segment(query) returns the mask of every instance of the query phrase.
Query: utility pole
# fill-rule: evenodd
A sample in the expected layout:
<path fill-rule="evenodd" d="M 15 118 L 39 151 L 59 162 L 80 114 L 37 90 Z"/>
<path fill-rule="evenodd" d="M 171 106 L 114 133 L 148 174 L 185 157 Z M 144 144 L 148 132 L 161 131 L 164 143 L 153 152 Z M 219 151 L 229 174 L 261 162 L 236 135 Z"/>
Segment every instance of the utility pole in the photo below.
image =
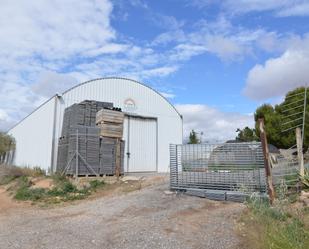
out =
<path fill-rule="evenodd" d="M 264 164 L 266 176 L 266 180 L 269 198 L 270 204 L 272 205 L 274 201 L 275 197 L 275 190 L 273 184 L 272 177 L 272 173 L 270 164 L 269 159 L 269 152 L 267 138 L 265 129 L 264 120 L 263 118 L 262 118 L 258 120 L 259 124 L 260 132 L 260 140 L 261 140 L 264 157 Z"/>

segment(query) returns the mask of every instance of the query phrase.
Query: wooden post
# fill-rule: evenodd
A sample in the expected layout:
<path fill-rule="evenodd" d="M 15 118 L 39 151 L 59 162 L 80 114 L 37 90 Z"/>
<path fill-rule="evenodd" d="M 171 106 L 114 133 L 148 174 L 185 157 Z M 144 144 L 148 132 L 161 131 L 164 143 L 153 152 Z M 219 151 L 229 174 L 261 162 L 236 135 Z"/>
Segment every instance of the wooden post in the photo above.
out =
<path fill-rule="evenodd" d="M 296 139 L 297 147 L 297 151 L 299 166 L 299 173 L 301 177 L 304 177 L 304 163 L 303 152 L 302 135 L 301 129 L 299 127 L 297 128 L 296 129 Z"/>
<path fill-rule="evenodd" d="M 264 162 L 266 177 L 266 179 L 270 204 L 273 204 L 275 197 L 275 190 L 273 184 L 272 177 L 272 173 L 270 164 L 269 159 L 269 152 L 267 138 L 265 129 L 264 120 L 263 118 L 262 118 L 258 120 L 259 124 L 260 132 L 260 140 L 261 140 L 264 157 Z"/>
<path fill-rule="evenodd" d="M 120 157 L 121 154 L 120 143 L 121 145 L 120 140 L 121 139 L 117 138 L 116 143 L 116 151 L 115 156 L 116 158 L 115 163 L 116 173 L 115 171 L 116 175 L 118 181 L 119 179 L 119 178 L 121 171 L 120 173 L 121 164 L 120 166 L 121 162 Z"/>

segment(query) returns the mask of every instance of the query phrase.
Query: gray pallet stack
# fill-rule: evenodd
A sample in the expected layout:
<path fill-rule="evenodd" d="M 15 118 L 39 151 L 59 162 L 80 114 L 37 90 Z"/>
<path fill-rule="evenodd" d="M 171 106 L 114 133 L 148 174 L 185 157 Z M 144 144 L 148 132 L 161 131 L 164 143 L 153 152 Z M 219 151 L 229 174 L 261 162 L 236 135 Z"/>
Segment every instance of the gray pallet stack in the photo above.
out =
<path fill-rule="evenodd" d="M 96 117 L 96 113 L 100 110 L 106 108 L 113 108 L 113 103 L 107 102 L 100 102 L 88 100 L 86 100 L 77 104 L 73 104 L 72 106 L 66 108 L 64 112 L 62 131 L 61 136 L 69 136 L 69 131 L 70 127 L 79 125 L 86 126 L 90 126 L 95 127 Z"/>
<path fill-rule="evenodd" d="M 87 133 L 87 128 L 82 126 L 80 127 L 70 127 L 69 132 L 68 153 L 68 162 L 76 153 L 77 137 L 78 139 L 78 151 L 80 155 L 84 158 L 86 157 L 86 144 L 87 138 L 85 134 Z M 76 170 L 76 155 L 72 161 L 71 160 L 70 166 L 66 171 L 67 174 L 75 174 Z M 80 159 L 82 158 L 78 158 L 78 174 L 84 174 L 85 169 L 84 168 L 84 162 Z M 78 136 L 76 135 L 78 130 Z"/>
<path fill-rule="evenodd" d="M 65 137 L 60 137 L 58 141 L 58 148 L 57 165 L 57 170 L 58 172 L 62 172 L 65 168 L 67 164 L 68 158 L 68 147 L 69 147 L 68 143 L 68 139 Z"/>
<path fill-rule="evenodd" d="M 72 127 L 70 130 L 70 134 L 68 146 L 68 161 L 76 154 L 76 150 L 77 136 L 78 138 L 78 151 L 81 157 L 78 158 L 78 175 L 92 175 L 99 174 L 99 150 L 100 146 L 99 129 L 94 127 L 79 126 L 81 127 Z M 70 166 L 67 170 L 66 173 L 70 175 L 76 175 L 76 155 L 72 161 L 71 160 Z M 76 135 L 78 130 L 78 136 Z"/>
<path fill-rule="evenodd" d="M 115 138 L 101 137 L 100 152 L 100 174 L 107 175 L 114 175 L 116 171 L 116 153 L 117 139 Z M 123 174 L 124 172 L 124 149 L 125 143 L 122 139 L 120 142 L 120 173 Z"/>
<path fill-rule="evenodd" d="M 116 154 L 117 138 L 100 137 L 100 128 L 96 127 L 96 115 L 99 110 L 106 108 L 112 108 L 114 104 L 105 102 L 99 102 L 86 100 L 78 104 L 75 104 L 65 109 L 63 120 L 62 133 L 62 137 L 59 138 L 58 147 L 57 170 L 59 172 L 63 172 L 66 168 L 66 174 L 71 175 L 76 175 L 76 151 L 77 133 L 78 135 L 78 151 L 80 155 L 87 163 L 87 165 L 79 156 L 78 161 L 78 175 L 92 175 L 96 174 L 105 175 L 114 175 L 116 172 Z M 123 174 L 124 170 L 124 141 L 120 141 L 120 162 L 121 168 L 120 173 Z M 89 170 L 88 164 L 94 170 Z M 68 163 L 71 160 L 69 167 L 67 167 Z"/>
<path fill-rule="evenodd" d="M 99 135 L 100 129 L 95 127 L 92 127 L 87 129 L 87 133 L 86 150 L 86 160 L 87 162 L 98 175 L 99 173 L 99 164 L 100 144 L 100 137 Z"/>

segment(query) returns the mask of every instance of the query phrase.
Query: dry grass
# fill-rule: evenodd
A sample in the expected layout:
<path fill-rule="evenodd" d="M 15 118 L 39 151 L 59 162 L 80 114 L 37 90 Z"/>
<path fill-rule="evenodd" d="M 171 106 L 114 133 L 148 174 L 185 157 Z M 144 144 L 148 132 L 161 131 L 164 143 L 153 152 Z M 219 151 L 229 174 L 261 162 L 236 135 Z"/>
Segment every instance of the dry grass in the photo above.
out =
<path fill-rule="evenodd" d="M 277 200 L 274 206 L 270 206 L 267 202 L 259 200 L 251 200 L 247 203 L 248 209 L 243 214 L 238 223 L 238 230 L 240 235 L 243 239 L 243 248 L 260 249 L 305 249 L 309 248 L 309 210 L 301 205 L 299 204 L 293 204 L 285 200 Z"/>
<path fill-rule="evenodd" d="M 45 175 L 45 171 L 44 171 L 38 167 L 32 168 L 11 166 L 7 165 L 0 165 L 0 185 L 5 185 L 18 178 L 23 177 L 36 177 L 43 176 Z"/>

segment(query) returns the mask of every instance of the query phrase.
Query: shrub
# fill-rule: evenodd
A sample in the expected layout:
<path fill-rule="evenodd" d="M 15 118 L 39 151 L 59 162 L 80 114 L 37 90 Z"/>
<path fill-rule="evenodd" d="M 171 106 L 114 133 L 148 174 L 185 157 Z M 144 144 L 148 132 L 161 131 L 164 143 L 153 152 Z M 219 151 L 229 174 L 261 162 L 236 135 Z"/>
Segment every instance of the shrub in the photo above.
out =
<path fill-rule="evenodd" d="M 305 170 L 304 174 L 305 173 L 303 177 L 301 177 L 301 179 L 302 183 L 305 188 L 309 188 L 309 169 L 305 169 Z"/>
<path fill-rule="evenodd" d="M 44 198 L 44 197 L 46 193 L 46 189 L 40 188 L 30 189 L 32 188 L 27 187 L 23 186 L 25 187 L 20 187 L 17 191 L 15 195 L 15 199 L 20 200 L 27 200 L 36 201 L 41 199 Z"/>
<path fill-rule="evenodd" d="M 71 183 L 72 182 L 67 181 L 63 183 L 62 188 L 65 193 L 70 193 L 77 192 L 77 190 L 76 186 Z"/>
<path fill-rule="evenodd" d="M 92 180 L 88 183 L 90 184 L 90 188 L 95 190 L 96 189 L 105 185 L 105 182 L 103 181 L 96 180 Z"/>

